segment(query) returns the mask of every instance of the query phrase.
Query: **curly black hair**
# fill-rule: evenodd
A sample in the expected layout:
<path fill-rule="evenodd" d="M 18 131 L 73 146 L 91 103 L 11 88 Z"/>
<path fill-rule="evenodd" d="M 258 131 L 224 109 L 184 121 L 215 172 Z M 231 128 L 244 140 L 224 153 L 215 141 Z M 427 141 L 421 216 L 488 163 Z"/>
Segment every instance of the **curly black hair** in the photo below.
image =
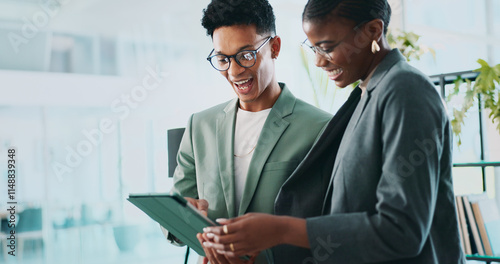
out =
<path fill-rule="evenodd" d="M 367 22 L 374 19 L 381 19 L 384 23 L 384 33 L 387 33 L 387 28 L 389 24 L 391 15 L 391 8 L 387 0 L 309 0 L 305 7 L 303 14 L 303 21 L 309 21 L 322 22 L 322 20 L 327 19 L 331 16 L 338 16 L 353 20 L 358 24 L 362 22 Z"/>
<path fill-rule="evenodd" d="M 202 25 L 206 30 L 208 35 L 212 37 L 215 29 L 225 26 L 240 25 L 256 25 L 257 31 L 258 34 L 271 33 L 276 35 L 275 17 L 273 11 L 273 9 L 267 0 L 212 0 L 210 4 L 203 11 Z"/>

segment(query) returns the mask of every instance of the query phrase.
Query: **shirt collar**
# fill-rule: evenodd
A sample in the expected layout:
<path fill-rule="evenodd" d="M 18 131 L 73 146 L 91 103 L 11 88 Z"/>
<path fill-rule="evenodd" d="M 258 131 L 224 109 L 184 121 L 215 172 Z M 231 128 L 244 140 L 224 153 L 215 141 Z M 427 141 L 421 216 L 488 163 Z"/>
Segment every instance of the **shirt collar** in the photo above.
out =
<path fill-rule="evenodd" d="M 378 66 L 378 65 L 375 67 L 374 67 L 367 77 L 366 76 L 365 80 L 360 82 L 359 87 L 362 91 L 362 97 L 365 94 L 366 90 L 366 89 L 371 78 L 376 70 Z"/>

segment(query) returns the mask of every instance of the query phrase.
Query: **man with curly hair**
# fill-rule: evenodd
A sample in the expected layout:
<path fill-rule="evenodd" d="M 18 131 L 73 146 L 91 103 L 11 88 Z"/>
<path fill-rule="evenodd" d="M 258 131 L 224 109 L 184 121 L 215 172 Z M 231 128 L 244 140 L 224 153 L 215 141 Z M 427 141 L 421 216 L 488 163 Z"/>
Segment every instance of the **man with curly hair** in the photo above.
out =
<path fill-rule="evenodd" d="M 214 69 L 225 77 L 236 94 L 237 98 L 192 115 L 187 125 L 177 158 L 178 166 L 175 171 L 173 191 L 180 194 L 212 219 L 221 218 L 231 218 L 250 212 L 274 213 L 274 202 L 280 188 L 309 151 L 319 134 L 332 116 L 296 98 L 284 83 L 278 83 L 275 73 L 275 63 L 281 49 L 281 38 L 276 35 L 275 18 L 272 7 L 267 0 L 213 0 L 204 11 L 202 24 L 213 40 L 213 48 L 207 59 Z M 206 252 L 210 263 L 219 263 L 238 262 L 238 259 L 229 259 L 214 252 Z M 271 263 L 273 258 L 269 250 L 255 255 L 255 263 Z M 210 242 L 208 238 L 199 237 L 200 242 Z M 167 234 L 171 241 L 175 239 Z"/>

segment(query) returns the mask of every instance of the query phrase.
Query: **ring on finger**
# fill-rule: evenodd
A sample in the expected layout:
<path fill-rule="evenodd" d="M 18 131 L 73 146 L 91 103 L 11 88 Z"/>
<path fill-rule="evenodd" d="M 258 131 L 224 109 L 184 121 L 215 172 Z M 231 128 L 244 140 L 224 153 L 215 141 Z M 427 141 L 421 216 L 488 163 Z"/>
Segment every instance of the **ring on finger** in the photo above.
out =
<path fill-rule="evenodd" d="M 230 243 L 230 248 L 233 253 L 235 251 L 233 243 Z"/>

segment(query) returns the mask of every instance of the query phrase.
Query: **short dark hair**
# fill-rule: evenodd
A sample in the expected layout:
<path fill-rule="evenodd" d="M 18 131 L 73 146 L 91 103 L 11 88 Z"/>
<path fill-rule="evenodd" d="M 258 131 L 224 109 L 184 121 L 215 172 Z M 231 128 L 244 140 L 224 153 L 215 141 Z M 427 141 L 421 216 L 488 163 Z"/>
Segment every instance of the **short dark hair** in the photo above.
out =
<path fill-rule="evenodd" d="M 206 30 L 208 35 L 213 37 L 213 33 L 217 28 L 225 26 L 242 25 L 256 25 L 257 31 L 258 34 L 271 33 L 276 34 L 275 18 L 272 7 L 267 0 L 212 0 L 210 4 L 203 11 L 202 25 Z"/>
<path fill-rule="evenodd" d="M 374 19 L 381 19 L 384 23 L 384 34 L 386 34 L 391 15 L 391 8 L 387 0 L 309 0 L 305 7 L 302 17 L 304 21 L 322 21 L 330 16 L 337 16 L 346 18 L 355 21 L 357 24 L 370 21 Z"/>

